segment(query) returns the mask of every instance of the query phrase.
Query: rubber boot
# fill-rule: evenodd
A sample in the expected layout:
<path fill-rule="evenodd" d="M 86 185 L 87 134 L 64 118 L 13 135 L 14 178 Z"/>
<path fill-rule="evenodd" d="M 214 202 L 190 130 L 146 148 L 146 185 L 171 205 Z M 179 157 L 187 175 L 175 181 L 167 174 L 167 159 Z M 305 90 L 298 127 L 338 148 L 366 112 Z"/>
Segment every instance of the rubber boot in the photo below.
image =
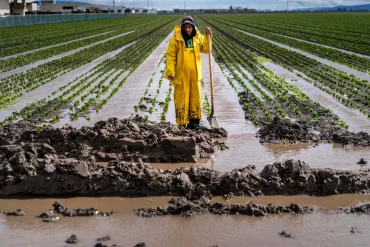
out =
<path fill-rule="evenodd" d="M 187 124 L 187 129 L 198 129 L 200 126 L 200 120 L 198 119 L 190 119 L 190 121 L 188 125 Z"/>

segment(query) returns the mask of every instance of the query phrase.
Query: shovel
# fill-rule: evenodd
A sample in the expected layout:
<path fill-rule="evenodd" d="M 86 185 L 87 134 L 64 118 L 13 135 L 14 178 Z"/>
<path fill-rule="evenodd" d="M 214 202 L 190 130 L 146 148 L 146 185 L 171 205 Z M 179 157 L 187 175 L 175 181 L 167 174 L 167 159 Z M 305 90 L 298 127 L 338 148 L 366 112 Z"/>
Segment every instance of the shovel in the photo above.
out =
<path fill-rule="evenodd" d="M 208 41 L 208 52 L 209 50 L 208 56 L 209 64 L 210 80 L 211 98 L 211 112 L 207 119 L 212 129 L 213 128 L 219 128 L 218 123 L 215 117 L 214 116 L 214 97 L 213 78 L 213 73 L 211 55 L 211 45 Z M 209 41 L 210 41 L 210 35 L 209 33 L 207 34 L 208 40 Z"/>

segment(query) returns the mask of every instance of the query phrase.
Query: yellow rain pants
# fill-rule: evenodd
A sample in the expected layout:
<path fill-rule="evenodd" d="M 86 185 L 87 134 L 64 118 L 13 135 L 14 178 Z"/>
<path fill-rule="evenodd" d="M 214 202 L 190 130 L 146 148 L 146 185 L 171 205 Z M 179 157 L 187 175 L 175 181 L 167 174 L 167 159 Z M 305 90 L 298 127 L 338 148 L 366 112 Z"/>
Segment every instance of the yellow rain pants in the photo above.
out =
<path fill-rule="evenodd" d="M 169 77 L 171 75 L 175 77 L 175 80 L 170 82 L 174 85 L 174 97 L 176 113 L 176 121 L 178 125 L 184 125 L 189 123 L 189 119 L 201 119 L 201 99 L 200 82 L 202 78 L 202 66 L 200 57 L 200 53 L 204 53 L 208 54 L 212 51 L 208 49 L 208 42 L 212 48 L 212 35 L 210 40 L 202 35 L 197 29 L 196 34 L 193 38 L 193 44 L 194 48 L 186 48 L 184 40 L 181 33 L 181 26 L 176 26 L 174 30 L 174 36 L 170 39 L 167 51 L 166 52 L 166 61 L 165 78 L 170 80 Z"/>
<path fill-rule="evenodd" d="M 194 48 L 184 48 L 184 64 L 181 84 L 174 84 L 174 98 L 176 114 L 176 121 L 178 125 L 185 125 L 189 123 L 189 119 L 202 119 L 201 96 L 201 89 L 200 82 L 198 78 L 196 59 L 194 51 Z"/>

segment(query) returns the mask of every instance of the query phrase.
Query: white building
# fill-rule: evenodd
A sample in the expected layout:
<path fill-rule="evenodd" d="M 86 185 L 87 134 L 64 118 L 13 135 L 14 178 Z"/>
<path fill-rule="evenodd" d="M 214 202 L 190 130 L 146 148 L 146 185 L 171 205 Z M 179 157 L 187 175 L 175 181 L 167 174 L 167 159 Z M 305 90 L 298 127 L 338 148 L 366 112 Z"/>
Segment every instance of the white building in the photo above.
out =
<path fill-rule="evenodd" d="M 24 7 L 28 10 L 26 11 L 33 12 L 38 11 L 38 2 L 34 0 L 26 0 L 25 3 L 26 6 Z"/>
<path fill-rule="evenodd" d="M 10 13 L 10 7 L 9 0 L 0 0 L 0 15 L 9 15 Z"/>

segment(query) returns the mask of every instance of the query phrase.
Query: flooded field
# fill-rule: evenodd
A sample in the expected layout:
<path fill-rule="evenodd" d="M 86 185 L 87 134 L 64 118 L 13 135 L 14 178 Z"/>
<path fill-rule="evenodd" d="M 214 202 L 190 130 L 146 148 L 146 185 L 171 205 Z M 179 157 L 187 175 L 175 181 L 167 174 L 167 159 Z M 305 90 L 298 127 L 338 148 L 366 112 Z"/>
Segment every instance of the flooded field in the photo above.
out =
<path fill-rule="evenodd" d="M 165 68 L 165 53 L 172 34 L 164 31 L 154 37 L 161 40 L 144 61 L 140 61 L 138 49 L 147 49 L 154 38 L 146 42 L 139 39 L 58 76 L 47 83 L 26 92 L 9 103 L 6 97 L 0 98 L 0 115 L 1 122 L 26 108 L 30 111 L 39 109 L 57 109 L 48 118 L 40 120 L 41 111 L 28 118 L 38 123 L 38 127 L 52 122 L 50 118 L 57 119 L 53 126 L 59 128 L 70 125 L 69 130 L 29 131 L 3 131 L 5 137 L 31 139 L 30 143 L 13 143 L 0 134 L 0 172 L 0 192 L 4 197 L 25 195 L 16 193 L 23 185 L 34 198 L 12 199 L 0 199 L 0 211 L 13 211 L 22 207 L 28 215 L 21 217 L 0 215 L 0 235 L 3 246 L 67 246 L 65 240 L 75 233 L 79 241 L 77 246 L 95 246 L 97 238 L 109 235 L 112 239 L 104 244 L 110 245 L 134 246 L 143 241 L 148 246 L 205 246 L 231 247 L 255 245 L 274 246 L 369 246 L 369 215 L 337 214 L 335 209 L 370 203 L 370 195 L 348 194 L 320 197 L 304 195 L 295 196 L 272 196 L 236 197 L 226 201 L 220 196 L 222 191 L 213 191 L 219 196 L 213 198 L 212 203 L 222 202 L 228 205 L 238 204 L 245 205 L 251 202 L 264 205 L 288 205 L 292 203 L 317 208 L 318 212 L 304 215 L 268 215 L 260 218 L 242 215 L 216 215 L 208 213 L 188 218 L 177 216 L 166 216 L 147 218 L 136 216 L 134 209 L 166 207 L 171 197 L 149 197 L 149 195 L 182 195 L 189 190 L 191 194 L 202 183 L 194 178 L 192 172 L 226 177 L 226 187 L 236 192 L 248 192 L 242 179 L 260 176 L 253 186 L 253 192 L 261 193 L 260 186 L 267 192 L 277 183 L 272 175 L 259 176 L 267 165 L 288 160 L 303 161 L 313 170 L 298 162 L 284 170 L 294 183 L 305 177 L 308 189 L 313 176 L 321 187 L 317 191 L 301 190 L 307 194 L 340 194 L 335 188 L 341 188 L 348 184 L 348 191 L 359 193 L 366 192 L 368 168 L 368 164 L 357 164 L 362 160 L 370 162 L 370 146 L 346 146 L 326 141 L 310 141 L 293 144 L 262 144 L 258 133 L 261 127 L 246 119 L 247 106 L 241 102 L 240 93 L 248 89 L 263 103 L 267 103 L 266 98 L 272 98 L 274 102 L 278 101 L 278 93 L 268 91 L 260 93 L 253 82 L 266 71 L 260 70 L 256 73 L 242 67 L 253 60 L 245 56 L 227 68 L 218 50 L 212 58 L 215 99 L 215 116 L 220 126 L 228 132 L 227 138 L 219 138 L 223 133 L 216 133 L 219 144 L 213 142 L 216 138 L 208 132 L 193 132 L 174 127 L 175 117 L 172 86 L 162 75 Z M 305 75 L 298 77 L 296 73 L 268 60 L 258 65 L 257 60 L 255 69 L 264 67 L 291 85 L 296 86 L 312 100 L 329 109 L 348 125 L 348 131 L 370 133 L 370 121 L 366 114 L 367 108 L 352 109 L 307 81 Z M 70 208 L 95 208 L 101 211 L 116 211 L 113 215 L 106 217 L 61 217 L 57 223 L 46 223 L 36 216 L 51 208 L 55 200 Z M 370 78 L 368 74 L 252 34 L 246 33 L 318 61 L 368 82 Z M 132 31 L 1 74 L 0 79 L 8 78 L 26 70 L 40 67 L 45 63 L 134 32 Z M 201 54 L 204 86 L 201 99 L 210 98 L 208 55 Z M 116 170 L 107 164 L 116 158 L 127 158 L 131 165 L 116 163 Z M 143 197 L 133 198 L 123 197 L 122 187 Z M 64 184 L 58 180 L 62 173 L 73 173 Z M 109 69 L 104 70 L 98 67 L 108 59 L 112 59 Z M 201 126 L 210 128 L 204 108 Z M 116 57 L 126 52 L 132 55 L 128 62 Z M 41 146 L 30 144 L 36 136 L 40 133 Z M 289 180 L 275 193 L 283 195 Z M 293 238 L 284 238 L 279 234 L 283 231 L 292 234 Z M 107 190 L 113 188 L 115 197 L 106 197 Z M 265 91 L 266 87 L 261 79 L 255 84 Z M 54 197 L 72 190 L 71 197 Z M 254 165 L 257 171 L 248 173 L 247 165 Z M 85 91 L 95 91 L 85 99 L 81 92 Z M 13 174 L 18 171 L 25 174 L 21 179 Z M 27 165 L 18 168 L 23 156 Z M 146 160 L 150 167 L 134 162 Z M 269 82 L 282 82 L 270 75 Z M 225 47 L 231 58 L 237 54 Z M 126 121 L 106 120 L 111 118 L 130 119 Z M 82 113 L 72 120 L 73 111 Z M 109 179 L 101 181 L 102 174 L 109 175 Z M 34 160 L 38 165 L 33 167 L 27 164 Z M 285 171 L 291 169 L 298 169 L 297 174 Z M 9 84 L 1 92 L 0 96 L 8 91 Z M 357 227 L 358 233 L 351 233 L 352 227 Z M 327 174 L 326 168 L 338 170 Z M 87 126 L 95 129 L 75 130 Z M 38 189 L 50 197 L 37 194 Z M 360 94 L 367 98 L 365 88 Z M 120 173 L 130 178 L 124 181 Z M 145 127 L 144 121 L 150 123 L 150 128 Z M 173 172 L 157 171 L 152 167 Z M 240 180 L 230 179 L 236 174 Z M 43 99 L 42 104 L 31 104 Z M 56 166 L 61 174 L 55 175 Z M 179 162 L 169 164 L 171 159 Z M 32 54 L 31 50 L 21 54 Z M 278 179 L 286 178 L 282 173 Z M 89 195 L 94 197 L 73 197 Z M 204 24 L 199 20 L 199 28 Z M 171 155 L 173 146 L 177 148 Z M 167 102 L 168 112 L 164 110 Z M 99 105 L 104 99 L 106 104 Z M 165 98 L 170 95 L 168 103 Z M 28 185 L 33 181 L 35 186 Z"/>

